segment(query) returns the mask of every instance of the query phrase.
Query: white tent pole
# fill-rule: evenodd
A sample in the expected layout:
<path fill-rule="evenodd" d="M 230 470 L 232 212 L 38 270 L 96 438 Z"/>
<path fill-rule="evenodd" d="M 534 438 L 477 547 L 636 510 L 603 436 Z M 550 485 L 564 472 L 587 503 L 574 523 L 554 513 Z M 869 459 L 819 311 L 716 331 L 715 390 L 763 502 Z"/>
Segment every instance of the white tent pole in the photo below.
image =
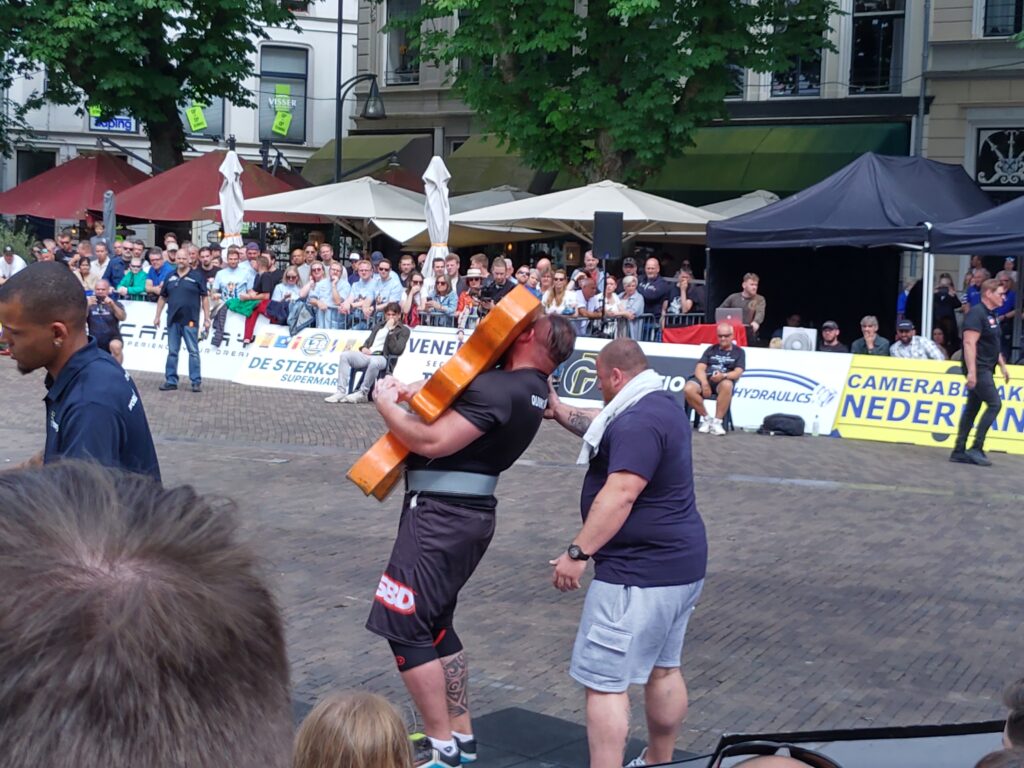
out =
<path fill-rule="evenodd" d="M 932 335 L 934 292 L 934 255 L 931 251 L 930 244 L 930 234 L 932 227 L 931 223 L 925 221 L 926 237 L 923 248 L 923 258 L 924 278 L 922 304 L 921 335 L 925 338 L 930 340 Z"/>

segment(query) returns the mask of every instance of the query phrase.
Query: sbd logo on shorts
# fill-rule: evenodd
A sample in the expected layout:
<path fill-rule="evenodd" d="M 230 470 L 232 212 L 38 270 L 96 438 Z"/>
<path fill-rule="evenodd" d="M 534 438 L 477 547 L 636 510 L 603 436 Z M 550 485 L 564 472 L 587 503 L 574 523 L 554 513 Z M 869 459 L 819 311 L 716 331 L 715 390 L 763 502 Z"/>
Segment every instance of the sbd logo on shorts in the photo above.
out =
<path fill-rule="evenodd" d="M 383 574 L 380 581 L 376 592 L 375 599 L 380 602 L 388 609 L 404 615 L 412 614 L 415 610 L 415 599 L 413 590 L 401 583 L 390 578 L 387 574 Z"/>

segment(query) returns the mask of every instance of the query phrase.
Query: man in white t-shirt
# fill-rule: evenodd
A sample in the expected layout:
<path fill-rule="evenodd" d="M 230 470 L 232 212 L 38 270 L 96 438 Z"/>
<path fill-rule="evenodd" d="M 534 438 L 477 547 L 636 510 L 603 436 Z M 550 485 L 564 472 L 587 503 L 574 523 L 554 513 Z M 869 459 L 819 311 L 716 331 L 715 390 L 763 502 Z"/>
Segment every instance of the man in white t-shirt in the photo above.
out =
<path fill-rule="evenodd" d="M 337 392 L 324 399 L 329 403 L 364 403 L 368 401 L 370 392 L 380 373 L 389 367 L 389 360 L 393 360 L 403 353 L 410 335 L 410 328 L 401 322 L 401 307 L 396 301 L 385 305 L 385 323 L 374 330 L 359 351 L 351 350 L 343 352 L 340 358 L 338 370 Z M 352 369 L 365 371 L 360 387 L 350 394 L 348 390 L 350 377 Z"/>
<path fill-rule="evenodd" d="M 13 247 L 8 245 L 3 248 L 3 254 L 0 260 L 0 285 L 7 281 L 8 279 L 22 270 L 26 267 L 26 263 L 22 257 L 14 253 Z"/>

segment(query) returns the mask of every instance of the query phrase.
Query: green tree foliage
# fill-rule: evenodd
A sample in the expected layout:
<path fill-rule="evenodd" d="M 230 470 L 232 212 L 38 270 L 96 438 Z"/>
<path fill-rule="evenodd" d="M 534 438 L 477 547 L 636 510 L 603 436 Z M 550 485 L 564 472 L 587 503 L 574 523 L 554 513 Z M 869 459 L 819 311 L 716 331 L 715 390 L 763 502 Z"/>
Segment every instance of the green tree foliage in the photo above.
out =
<path fill-rule="evenodd" d="M 408 29 L 422 59 L 442 66 L 461 62 L 451 69 L 455 92 L 486 121 L 487 128 L 538 170 L 568 170 L 590 182 L 607 177 L 636 185 L 659 169 L 666 159 L 691 145 L 695 128 L 726 116 L 724 101 L 740 68 L 763 72 L 786 71 L 795 57 L 808 57 L 825 48 L 830 16 L 839 10 L 833 0 L 485 0 L 424 0 L 417 16 L 391 24 Z M 450 20 L 457 16 L 460 22 L 452 32 Z"/>
<path fill-rule="evenodd" d="M 0 0 L 0 42 L 7 43 L 8 61 L 35 62 L 47 68 L 45 98 L 56 103 L 89 105 L 100 109 L 104 117 L 128 113 L 140 121 L 149 136 L 154 165 L 166 169 L 182 163 L 185 138 L 178 105 L 207 102 L 221 96 L 237 105 L 255 107 L 254 95 L 246 84 L 253 73 L 252 55 L 265 25 L 295 27 L 293 15 L 274 0 Z"/>

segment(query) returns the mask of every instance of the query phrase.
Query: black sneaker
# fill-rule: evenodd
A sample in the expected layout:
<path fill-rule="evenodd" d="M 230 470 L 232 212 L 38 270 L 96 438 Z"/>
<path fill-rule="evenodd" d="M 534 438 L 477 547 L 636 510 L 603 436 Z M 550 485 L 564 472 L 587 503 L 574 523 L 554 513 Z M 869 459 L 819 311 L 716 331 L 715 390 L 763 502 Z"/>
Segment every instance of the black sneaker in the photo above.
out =
<path fill-rule="evenodd" d="M 165 382 L 158 387 L 159 391 L 170 391 L 178 389 L 178 385 Z"/>
<path fill-rule="evenodd" d="M 948 461 L 955 463 L 972 463 L 965 450 L 961 449 L 956 449 L 951 454 Z"/>
<path fill-rule="evenodd" d="M 971 448 L 965 452 L 965 456 L 968 458 L 969 462 L 977 466 L 990 467 L 992 463 L 981 449 L 975 448 Z"/>
<path fill-rule="evenodd" d="M 464 764 L 475 762 L 477 759 L 477 744 L 475 738 L 470 738 L 465 740 L 453 735 L 454 738 L 459 748 L 461 763 Z"/>
<path fill-rule="evenodd" d="M 450 754 L 446 754 L 435 747 L 428 737 L 424 736 L 413 740 L 414 756 L 414 768 L 457 768 L 462 764 L 458 747 Z"/>
<path fill-rule="evenodd" d="M 201 384 L 192 384 L 191 389 L 192 393 L 201 393 L 202 391 Z"/>

